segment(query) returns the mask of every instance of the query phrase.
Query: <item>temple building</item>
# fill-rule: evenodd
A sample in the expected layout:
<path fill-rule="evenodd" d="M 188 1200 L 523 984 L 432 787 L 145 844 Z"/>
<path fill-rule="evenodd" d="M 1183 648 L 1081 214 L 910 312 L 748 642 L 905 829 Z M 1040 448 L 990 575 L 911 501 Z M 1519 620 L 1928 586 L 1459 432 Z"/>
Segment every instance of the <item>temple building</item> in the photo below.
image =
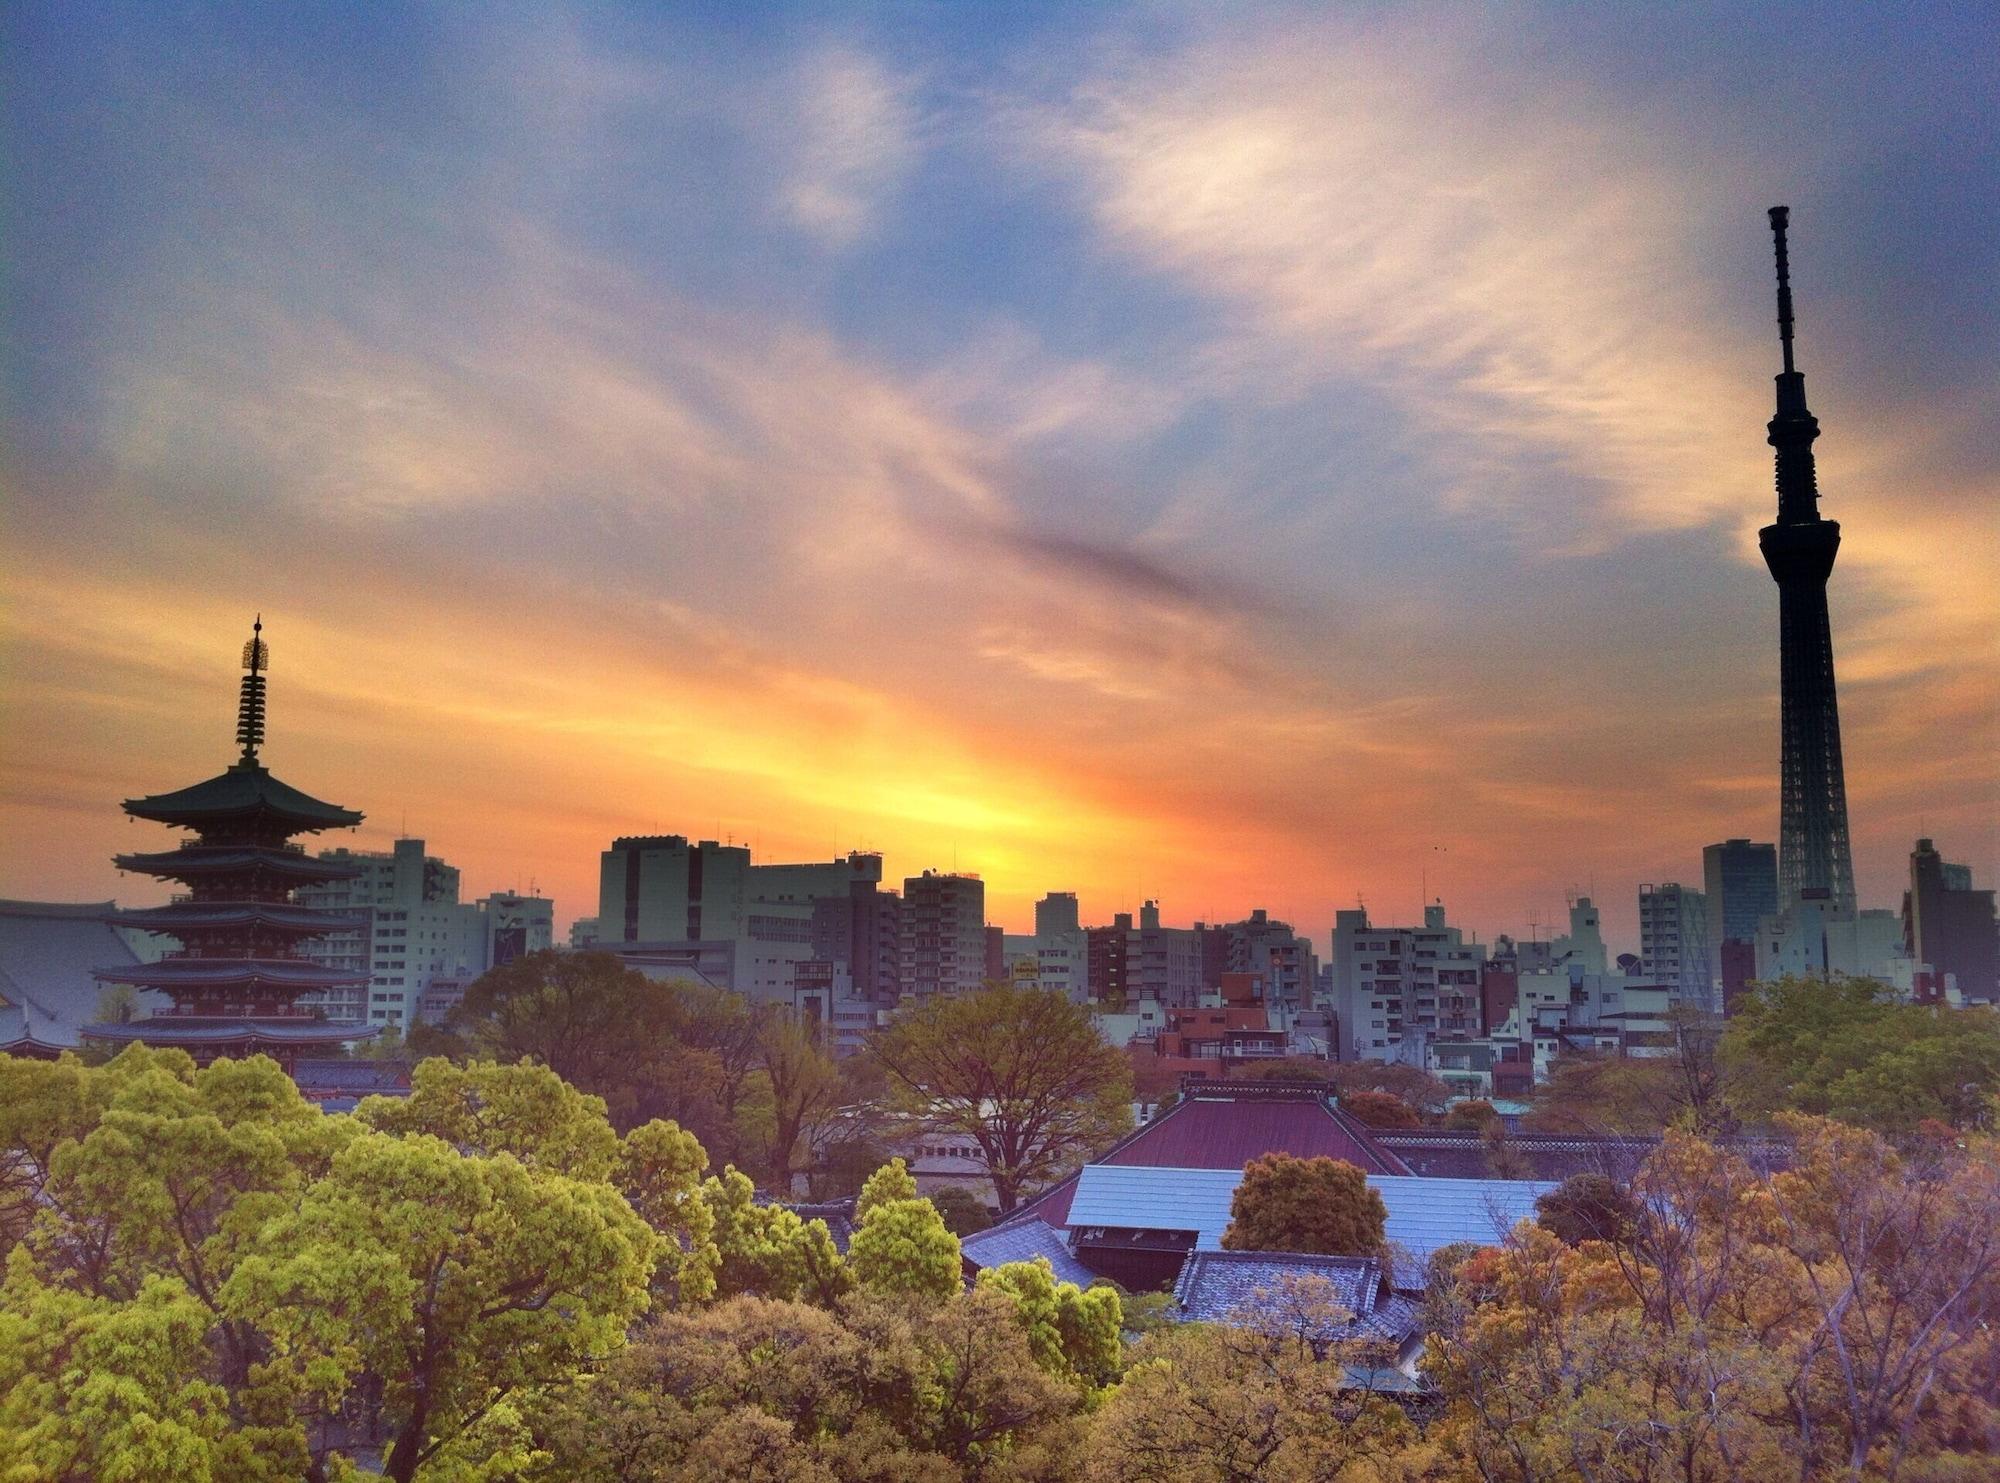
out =
<path fill-rule="evenodd" d="M 155 962 L 118 964 L 94 970 L 98 980 L 163 994 L 169 1003 L 143 1018 L 84 1027 L 86 1040 L 184 1047 L 202 1064 L 220 1058 L 268 1053 L 291 1073 L 300 1056 L 319 1056 L 376 1032 L 364 1023 L 332 1022 L 297 1002 L 308 991 L 347 988 L 367 980 L 348 969 L 315 963 L 300 951 L 309 939 L 360 927 L 358 918 L 293 902 L 294 889 L 350 876 L 355 867 L 309 856 L 292 837 L 356 826 L 363 814 L 315 799 L 275 778 L 257 758 L 263 740 L 268 653 L 258 621 L 244 650 L 238 732 L 241 757 L 222 774 L 180 790 L 125 801 L 130 816 L 192 831 L 194 837 L 173 850 L 115 856 L 118 867 L 186 887 L 164 906 L 110 912 L 109 924 L 170 936 L 180 945 Z"/>

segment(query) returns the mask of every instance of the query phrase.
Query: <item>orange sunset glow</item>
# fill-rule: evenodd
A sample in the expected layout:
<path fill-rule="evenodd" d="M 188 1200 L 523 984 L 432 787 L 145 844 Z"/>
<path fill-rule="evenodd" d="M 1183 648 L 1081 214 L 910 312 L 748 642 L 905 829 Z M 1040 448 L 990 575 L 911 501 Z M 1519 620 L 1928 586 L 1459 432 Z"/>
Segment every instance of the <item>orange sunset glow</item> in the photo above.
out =
<path fill-rule="evenodd" d="M 272 648 L 270 766 L 366 817 L 355 848 L 415 835 L 464 870 L 466 894 L 534 886 L 565 922 L 597 912 L 598 855 L 616 835 L 662 831 L 750 844 L 759 862 L 881 851 L 891 881 L 933 867 L 981 874 L 990 921 L 1025 931 L 1037 896 L 1072 889 L 1092 922 L 1156 897 L 1174 923 L 1268 910 L 1322 943 L 1340 906 L 1407 921 L 1432 897 L 1485 938 L 1558 921 L 1566 892 L 1594 894 L 1616 947 L 1633 939 L 1639 882 L 1700 879 L 1703 844 L 1777 830 L 1778 601 L 1756 545 L 1771 512 L 1772 309 L 1764 206 L 1792 200 L 1800 362 L 1814 388 L 1822 508 L 1844 528 L 1830 594 L 1857 876 L 1866 905 L 1894 905 L 1919 833 L 1991 883 L 2000 869 L 2000 450 L 1993 271 L 2000 188 L 1931 153 L 1965 123 L 1981 69 L 1944 51 L 1907 74 L 1837 27 L 1811 43 L 1861 69 L 1843 97 L 1742 74 L 1722 37 L 1685 49 L 1675 79 L 1634 82 L 1639 35 L 1479 13 L 1358 20 L 1261 11 L 1225 31 L 1192 9 L 1133 17 L 1087 7 L 1063 19 L 817 17 L 744 36 L 717 13 L 445 12 L 414 37 L 358 19 L 316 48 L 276 45 L 248 22 L 169 36 L 143 9 L 39 35 L 36 65 L 97 102 L 90 120 L 36 89 L 10 99 L 17 203 L 4 390 L 0 896 L 134 903 L 158 889 L 109 863 L 141 842 L 118 801 L 216 771 L 229 760 L 238 647 L 259 612 Z"/>

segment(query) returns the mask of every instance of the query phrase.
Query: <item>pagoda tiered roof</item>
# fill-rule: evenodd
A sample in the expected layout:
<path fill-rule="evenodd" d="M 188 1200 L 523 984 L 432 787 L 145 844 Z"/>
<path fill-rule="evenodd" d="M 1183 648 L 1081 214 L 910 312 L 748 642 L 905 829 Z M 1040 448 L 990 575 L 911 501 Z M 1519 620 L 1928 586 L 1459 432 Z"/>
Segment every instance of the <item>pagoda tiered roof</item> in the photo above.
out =
<path fill-rule="evenodd" d="M 180 936 L 185 929 L 260 928 L 309 936 L 363 929 L 368 919 L 325 909 L 266 901 L 182 901 L 163 906 L 120 910 L 106 918 L 113 925 Z"/>
<path fill-rule="evenodd" d="M 257 758 L 264 735 L 268 655 L 260 619 L 243 651 L 237 734 L 242 755 L 228 770 L 189 787 L 125 801 L 129 816 L 192 830 L 198 840 L 178 849 L 116 856 L 119 867 L 189 884 L 193 894 L 161 906 L 106 912 L 104 922 L 179 938 L 182 949 L 158 961 L 93 969 L 95 980 L 163 992 L 175 1007 L 131 1022 L 88 1026 L 81 1032 L 87 1040 L 185 1046 L 202 1064 L 221 1056 L 267 1052 L 289 1071 L 302 1051 L 373 1037 L 378 1031 L 366 1023 L 329 1021 L 296 1006 L 301 994 L 367 985 L 371 976 L 293 954 L 301 940 L 364 928 L 366 916 L 297 904 L 288 898 L 300 885 L 355 878 L 361 871 L 344 863 L 313 860 L 290 837 L 360 824 L 363 814 L 313 797 L 273 777 Z"/>
<path fill-rule="evenodd" d="M 104 982 L 121 983 L 173 992 L 203 989 L 215 991 L 253 990 L 265 986 L 295 994 L 317 989 L 365 985 L 369 975 L 323 965 L 304 959 L 274 958 L 228 958 L 183 956 L 93 971 L 95 977 Z"/>
<path fill-rule="evenodd" d="M 175 850 L 115 855 L 114 864 L 121 870 L 186 882 L 238 875 L 254 876 L 264 874 L 282 878 L 293 886 L 357 878 L 361 867 L 337 861 L 323 860 L 295 848 L 239 845 L 210 845 L 192 841 Z"/>
<path fill-rule="evenodd" d="M 135 817 L 197 829 L 230 822 L 254 820 L 281 823 L 294 833 L 356 826 L 364 816 L 359 812 L 319 800 L 275 778 L 265 767 L 253 761 L 242 761 L 212 778 L 178 790 L 125 801 L 124 810 Z"/>
<path fill-rule="evenodd" d="M 372 1037 L 376 1028 L 359 1022 L 333 1022 L 302 1016 L 293 1018 L 159 1015 L 124 1023 L 88 1025 L 84 1033 L 88 1039 L 123 1043 L 137 1041 L 163 1046 L 239 1046 L 250 1054 L 264 1047 L 334 1044 Z"/>

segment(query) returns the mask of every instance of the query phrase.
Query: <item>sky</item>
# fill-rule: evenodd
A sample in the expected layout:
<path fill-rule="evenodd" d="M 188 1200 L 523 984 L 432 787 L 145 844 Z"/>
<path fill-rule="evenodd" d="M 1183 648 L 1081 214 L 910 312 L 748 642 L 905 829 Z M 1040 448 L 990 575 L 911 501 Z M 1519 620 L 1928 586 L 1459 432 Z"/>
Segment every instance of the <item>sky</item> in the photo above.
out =
<path fill-rule="evenodd" d="M 1704 843 L 1777 833 L 1777 597 L 1755 545 L 1775 506 L 1765 433 L 1777 360 L 1766 206 L 1789 203 L 1799 360 L 1818 419 L 1821 510 L 1844 527 L 1830 598 L 1862 903 L 1895 906 L 1920 832 L 1991 885 L 2000 866 L 2000 124 L 2000 35 L 1972 6 L 162 5 L 12 4 L 0 19 L 0 896 L 149 900 L 110 854 L 165 842 L 117 802 L 201 779 L 230 762 L 238 649 L 260 611 L 273 657 L 268 764 L 287 781 L 368 814 L 353 847 L 421 835 L 479 892 L 536 887 L 568 918 L 593 911 L 598 852 L 621 833 L 735 839 L 769 861 L 880 849 L 890 877 L 956 867 L 985 877 L 991 919 L 1023 931 L 1043 891 L 1077 890 L 1088 921 L 1157 897 L 1168 921 L 1232 919 L 1262 905 L 1323 943 L 1337 907 L 1406 922 L 1432 897 L 1485 937 L 1560 922 L 1567 893 L 1595 895 L 1615 945 L 1634 942 L 1638 883 L 1699 880 Z"/>

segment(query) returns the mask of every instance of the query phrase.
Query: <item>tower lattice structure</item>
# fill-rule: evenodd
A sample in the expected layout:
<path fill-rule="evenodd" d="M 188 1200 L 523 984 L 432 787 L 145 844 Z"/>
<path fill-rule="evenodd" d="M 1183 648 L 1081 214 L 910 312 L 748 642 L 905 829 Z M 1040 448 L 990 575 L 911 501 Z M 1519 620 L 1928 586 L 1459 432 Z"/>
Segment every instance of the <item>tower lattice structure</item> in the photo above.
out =
<path fill-rule="evenodd" d="M 1769 210 L 1776 255 L 1778 314 L 1784 368 L 1776 378 L 1776 414 L 1768 425 L 1768 440 L 1775 451 L 1777 520 L 1760 531 L 1760 547 L 1780 595 L 1781 693 L 1781 816 L 1779 850 L 1780 905 L 1788 906 L 1806 897 L 1828 900 L 1838 912 L 1854 911 L 1855 894 L 1826 586 L 1840 542 L 1840 525 L 1819 515 L 1813 445 L 1821 429 L 1807 406 L 1804 378 L 1794 365 L 1792 302 L 1787 249 L 1788 207 L 1778 206 Z"/>

